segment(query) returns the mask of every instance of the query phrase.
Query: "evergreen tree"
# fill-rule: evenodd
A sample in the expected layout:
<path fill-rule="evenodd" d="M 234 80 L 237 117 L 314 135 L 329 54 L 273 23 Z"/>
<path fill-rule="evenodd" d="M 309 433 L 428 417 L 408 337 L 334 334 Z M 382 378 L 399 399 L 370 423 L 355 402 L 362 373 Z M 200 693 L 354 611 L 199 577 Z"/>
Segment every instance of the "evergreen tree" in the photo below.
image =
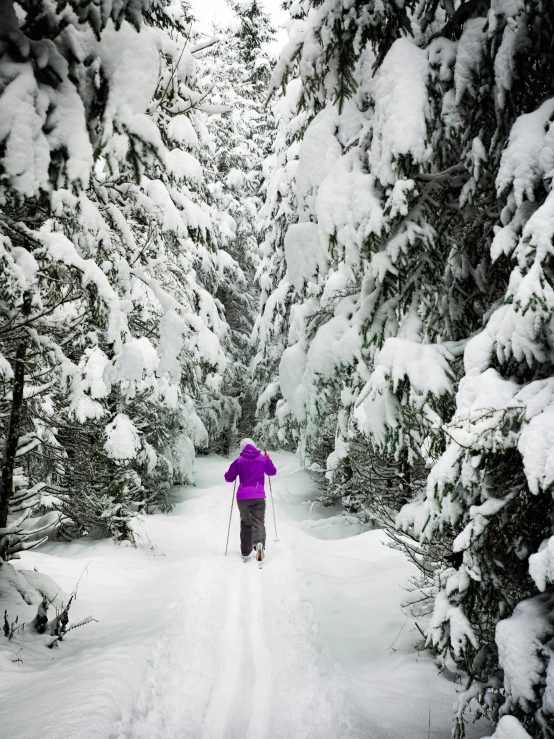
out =
<path fill-rule="evenodd" d="M 293 80 L 286 88 L 286 93 L 273 107 L 277 128 L 271 151 L 264 163 L 264 179 L 262 187 L 264 202 L 259 214 L 258 226 L 261 239 L 260 260 L 256 276 L 260 289 L 259 313 L 254 328 L 253 336 L 256 352 L 253 363 L 253 379 L 257 394 L 257 413 L 258 419 L 256 433 L 266 444 L 279 446 L 286 443 L 286 435 L 280 427 L 279 410 L 285 404 L 279 380 L 279 364 L 287 343 L 287 335 L 290 323 L 292 288 L 287 276 L 284 246 L 284 240 L 288 227 L 296 222 L 295 175 L 298 157 L 298 140 L 306 125 L 307 113 L 297 111 L 300 86 Z"/>
<path fill-rule="evenodd" d="M 33 5 L 11 20 L 0 60 L 5 87 L 0 88 L 2 119 L 2 266 L 6 279 L 2 294 L 0 338 L 2 357 L 4 428 L 0 527 L 4 534 L 0 553 L 4 558 L 36 542 L 38 533 L 53 525 L 67 537 L 97 528 L 117 538 L 132 538 L 132 513 L 153 503 L 168 508 L 167 491 L 173 483 L 191 480 L 194 446 L 208 443 L 208 434 L 196 410 L 207 390 L 218 392 L 228 362 L 222 344 L 228 331 L 221 304 L 213 297 L 234 272 L 221 269 L 229 259 L 219 248 L 225 220 L 213 205 L 197 152 L 210 145 L 206 119 L 215 112 L 197 75 L 195 56 L 206 46 L 194 47 L 190 37 L 191 18 L 186 6 L 171 7 L 161 1 L 146 9 L 132 3 L 133 16 L 122 3 L 111 21 L 108 4 L 98 17 L 81 6 L 42 11 Z M 24 514 L 7 526 L 10 506 L 13 514 Z M 55 513 L 35 519 L 49 508 Z"/>
<path fill-rule="evenodd" d="M 324 467 L 333 491 L 393 526 L 395 510 L 408 499 L 397 524 L 422 543 L 405 544 L 422 571 L 421 591 L 412 598 L 431 598 L 432 616 L 428 642 L 467 674 L 469 685 L 458 701 L 456 735 L 462 736 L 464 708 L 472 701 L 493 721 L 504 715 L 534 738 L 552 737 L 552 542 L 554 511 L 548 452 L 551 369 L 549 256 L 552 243 L 550 128 L 552 112 L 552 7 L 539 0 L 526 4 L 378 2 L 341 3 L 304 1 L 294 5 L 290 40 L 276 68 L 271 89 L 284 91 L 299 80 L 298 108 L 311 120 L 296 150 L 293 209 L 272 254 L 285 276 L 264 303 L 284 306 L 276 334 L 284 347 L 277 377 L 269 372 L 260 384 L 260 405 L 282 393 L 277 415 L 282 431 L 298 435 L 308 453 L 328 436 L 328 423 L 334 423 L 335 446 Z M 509 659 L 517 641 L 519 652 L 530 655 L 518 678 Z M 432 469 L 424 492 L 426 469 Z"/>
<path fill-rule="evenodd" d="M 34 481 L 30 461 L 25 468 L 15 466 L 42 447 L 56 448 L 46 417 L 52 407 L 48 395 L 56 387 L 66 393 L 70 384 L 69 412 L 79 392 L 75 365 L 70 355 L 72 344 L 82 329 L 85 314 L 94 316 L 103 323 L 111 342 L 119 346 L 126 323 L 120 303 L 99 265 L 83 257 L 72 242 L 52 230 L 51 217 L 65 197 L 72 197 L 89 186 L 93 172 L 95 146 L 100 146 L 106 132 L 122 124 L 126 114 L 113 103 L 120 81 L 112 66 L 104 77 L 97 72 L 115 35 L 120 39 L 123 54 L 132 40 L 145 47 L 147 58 L 156 60 L 143 32 L 137 32 L 145 5 L 134 3 L 84 5 L 71 2 L 60 8 L 42 4 L 19 3 L 17 14 L 12 1 L 2 3 L 0 108 L 1 112 L 1 200 L 3 292 L 2 297 L 2 357 L 4 434 L 0 499 L 0 530 L 7 534 L 2 539 L 0 555 L 4 558 L 29 545 L 29 531 L 37 534 L 53 522 L 42 519 L 21 535 L 22 520 L 29 516 L 37 495 L 43 495 L 45 480 Z M 23 510 L 22 518 L 6 529 L 10 500 L 15 492 L 14 510 Z M 134 148 L 139 156 L 145 147 L 138 137 Z"/>
<path fill-rule="evenodd" d="M 231 217 L 229 227 L 235 236 L 227 242 L 226 250 L 240 268 L 235 279 L 222 282 L 216 296 L 222 303 L 230 329 L 225 343 L 226 349 L 232 359 L 228 366 L 223 387 L 226 398 L 225 408 L 218 408 L 213 421 L 215 448 L 227 454 L 236 441 L 237 433 L 245 437 L 252 433 L 254 400 L 249 381 L 249 367 L 252 357 L 251 334 L 256 314 L 258 299 L 255 275 L 259 259 L 258 250 L 257 215 L 261 205 L 262 162 L 267 155 L 274 127 L 271 112 L 264 106 L 271 70 L 271 60 L 266 49 L 274 35 L 267 15 L 256 0 L 230 4 L 235 14 L 228 28 L 213 30 L 219 34 L 219 42 L 211 47 L 203 59 L 210 71 L 209 78 L 214 86 L 213 99 L 229 111 L 211 118 L 208 127 L 214 142 L 214 151 L 206 165 L 210 173 L 212 198 L 218 209 Z"/>

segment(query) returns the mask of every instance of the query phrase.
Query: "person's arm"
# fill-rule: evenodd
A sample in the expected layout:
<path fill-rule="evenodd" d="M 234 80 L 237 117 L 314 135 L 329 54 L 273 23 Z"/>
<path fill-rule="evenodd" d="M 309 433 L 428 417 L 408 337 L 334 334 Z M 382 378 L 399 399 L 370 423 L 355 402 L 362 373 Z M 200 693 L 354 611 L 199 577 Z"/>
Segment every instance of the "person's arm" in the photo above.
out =
<path fill-rule="evenodd" d="M 234 482 L 237 477 L 238 473 L 238 465 L 236 459 L 230 466 L 228 470 L 225 474 L 224 477 L 227 482 Z"/>
<path fill-rule="evenodd" d="M 264 470 L 265 474 L 269 476 L 275 476 L 277 471 L 272 461 L 267 453 L 267 452 L 264 453 L 265 459 L 265 463 Z"/>

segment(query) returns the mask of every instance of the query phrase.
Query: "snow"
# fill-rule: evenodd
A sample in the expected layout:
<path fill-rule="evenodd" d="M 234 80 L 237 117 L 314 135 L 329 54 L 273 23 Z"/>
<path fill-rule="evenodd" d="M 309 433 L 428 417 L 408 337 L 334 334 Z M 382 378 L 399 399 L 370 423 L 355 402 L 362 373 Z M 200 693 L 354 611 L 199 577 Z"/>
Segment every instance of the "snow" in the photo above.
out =
<path fill-rule="evenodd" d="M 468 342 L 464 357 L 466 376 L 461 380 L 457 394 L 458 418 L 476 419 L 470 434 L 463 438 L 462 431 L 454 430 L 454 437 L 463 444 L 473 444 L 486 429 L 494 429 L 501 413 L 509 410 L 520 411 L 524 419 L 517 445 L 522 456 L 524 468 L 530 491 L 535 494 L 547 489 L 554 479 L 554 458 L 552 454 L 552 446 L 554 442 L 554 382 L 550 379 L 530 382 L 522 387 L 511 379 L 506 380 L 495 370 L 487 366 L 492 360 L 494 338 L 499 339 L 508 319 L 514 315 L 511 306 L 504 306 L 493 314 L 486 329 Z"/>
<path fill-rule="evenodd" d="M 531 739 L 530 735 L 525 730 L 519 721 L 514 716 L 503 716 L 500 720 L 495 732 L 489 739 Z"/>
<path fill-rule="evenodd" d="M 541 543 L 538 551 L 529 557 L 529 573 L 533 579 L 538 589 L 542 592 L 544 592 L 548 584 L 554 583 L 554 536 Z"/>
<path fill-rule="evenodd" d="M 493 340 L 488 331 L 484 330 L 470 339 L 467 344 L 464 351 L 464 369 L 467 375 L 472 371 L 485 371 L 490 365 L 493 353 Z"/>
<path fill-rule="evenodd" d="M 354 420 L 361 432 L 372 437 L 376 445 L 382 447 L 386 441 L 387 432 L 397 427 L 400 414 L 400 405 L 394 394 L 390 392 L 388 377 L 381 367 L 374 370 L 371 380 L 363 389 L 357 401 L 354 411 Z"/>
<path fill-rule="evenodd" d="M 358 327 L 352 324 L 348 316 L 352 308 L 352 300 L 347 298 L 340 303 L 335 311 L 336 315 L 319 328 L 309 347 L 306 378 L 312 383 L 313 393 L 318 391 L 314 387 L 319 377 L 329 380 L 336 375 L 337 371 L 354 365 L 359 358 L 360 342 Z"/>
<path fill-rule="evenodd" d="M 305 505 L 318 490 L 290 453 L 271 454 L 279 470 L 273 486 L 280 542 L 275 543 L 271 519 L 268 515 L 268 554 L 261 572 L 250 562 L 244 565 L 238 553 L 238 519 L 235 508 L 228 557 L 223 557 L 232 488 L 221 481 L 230 460 L 213 456 L 195 460 L 196 487 L 174 489 L 175 509 L 170 515 L 155 515 L 135 520 L 138 547 L 87 538 L 68 544 L 50 543 L 39 550 L 25 553 L 14 567 L 48 574 L 67 594 L 81 577 L 78 598 L 72 607 L 70 623 L 91 615 L 98 621 L 69 633 L 57 650 L 37 653 L 16 640 L 1 640 L 2 704 L 0 734 L 21 739 L 58 739 L 59 735 L 89 739 L 225 739 L 235 736 L 251 739 L 353 739 L 428 739 L 430 722 L 432 738 L 445 739 L 450 735 L 451 707 L 457 687 L 439 674 L 429 654 L 416 649 L 421 637 L 412 619 L 404 617 L 399 606 L 405 595 L 402 586 L 414 570 L 401 554 L 384 546 L 382 532 L 362 530 L 350 516 Z M 476 739 L 486 732 L 470 724 L 467 739 Z"/>
<path fill-rule="evenodd" d="M 2 104 L 0 112 L 0 140 L 3 150 L 2 160 L 7 182 L 23 197 L 32 197 L 41 189 L 50 190 L 49 171 L 54 153 L 63 159 L 62 177 L 77 187 L 87 187 L 93 165 L 93 145 L 90 136 L 85 105 L 91 102 L 84 78 L 84 60 L 90 58 L 92 74 L 100 72 L 107 83 L 107 97 L 104 110 L 104 145 L 114 150 L 122 144 L 123 137 L 113 134 L 124 125 L 129 133 L 139 133 L 160 151 L 162 147 L 158 129 L 144 114 L 158 84 L 159 58 L 152 32 L 143 27 L 140 31 L 124 19 L 117 29 L 108 12 L 101 20 L 107 24 L 98 35 L 84 25 L 77 29 L 68 17 L 67 24 L 61 22 L 62 32 L 56 35 L 51 28 L 51 38 L 36 38 L 32 44 L 34 62 L 29 61 L 29 47 L 25 51 L 22 62 L 14 61 L 8 53 L 3 55 L 0 85 L 2 92 Z M 66 56 L 71 59 L 74 66 L 70 71 Z M 90 83 L 93 87 L 99 80 L 91 77 Z M 49 70 L 41 77 L 36 71 Z"/>
<path fill-rule="evenodd" d="M 301 385 L 306 364 L 306 355 L 305 348 L 301 341 L 287 348 L 283 353 L 279 366 L 279 384 L 281 392 L 283 396 L 289 405 L 294 406 L 295 396 L 296 391 Z"/>
<path fill-rule="evenodd" d="M 110 360 L 102 350 L 98 347 L 93 348 L 85 350 L 84 356 L 82 361 L 84 365 L 83 370 L 83 379 L 82 384 L 84 389 L 89 391 L 91 398 L 96 399 L 107 397 L 110 387 L 105 376 L 105 370 L 110 364 Z"/>
<path fill-rule="evenodd" d="M 156 350 L 147 337 L 142 336 L 138 338 L 131 338 L 125 342 L 115 359 L 113 366 L 116 375 L 124 386 L 127 382 L 132 386 L 136 385 L 140 388 L 142 384 L 144 375 L 149 376 L 153 375 L 159 363 L 159 359 Z M 134 397 L 134 386 L 133 391 L 127 393 L 130 397 Z"/>
<path fill-rule="evenodd" d="M 200 0 L 193 0 L 191 4 L 201 32 L 212 34 L 214 28 L 232 24 L 234 19 L 232 17 L 232 7 L 224 0 L 211 0 L 207 2 Z M 263 5 L 264 9 L 270 16 L 276 30 L 275 39 L 269 46 L 268 51 L 273 56 L 277 56 L 281 47 L 286 43 L 287 35 L 284 26 L 290 19 L 288 11 L 283 8 L 280 0 L 264 0 Z"/>
<path fill-rule="evenodd" d="M 430 66 L 436 75 L 437 71 L 439 80 L 446 82 L 450 81 L 453 76 L 453 68 L 457 59 L 457 42 L 439 36 L 431 41 L 428 47 L 428 57 Z"/>
<path fill-rule="evenodd" d="M 9 362 L 1 353 L 0 356 L 0 377 L 3 381 L 7 380 L 11 380 L 13 377 L 13 371 Z"/>
<path fill-rule="evenodd" d="M 268 403 L 279 393 L 280 387 L 280 383 L 275 381 L 276 382 L 269 383 L 262 394 L 259 397 L 256 404 L 257 410 L 261 409 L 264 405 Z M 1 364 L 0 366 L 0 372 L 1 370 Z"/>
<path fill-rule="evenodd" d="M 36 84 L 31 64 L 8 65 L 14 68 L 8 71 L 3 64 L 3 71 L 9 79 L 2 79 L 3 89 L 0 116 L 0 141 L 5 149 L 3 164 L 7 175 L 18 192 L 23 196 L 30 197 L 41 187 L 45 187 L 48 181 L 48 168 L 50 160 L 50 153 L 48 143 L 42 129 L 46 119 L 46 112 L 48 105 L 48 96 L 40 93 Z"/>
<path fill-rule="evenodd" d="M 496 182 L 498 194 L 502 193 L 511 185 L 517 206 L 521 204 L 525 196 L 528 200 L 535 201 L 535 191 L 545 174 L 551 173 L 554 168 L 554 127 L 550 125 L 554 107 L 554 99 L 548 99 L 534 112 L 519 116 L 511 127 L 508 144 L 502 155 Z"/>
<path fill-rule="evenodd" d="M 48 116 L 48 130 L 47 138 L 51 151 L 62 150 L 67 151 L 67 175 L 70 181 L 77 183 L 85 189 L 89 182 L 89 177 L 93 164 L 93 153 L 87 130 L 84 103 L 71 82 L 65 80 L 50 93 L 52 109 Z"/>
<path fill-rule="evenodd" d="M 320 241 L 317 225 L 312 223 L 300 223 L 290 226 L 286 234 L 284 243 L 287 268 L 287 278 L 294 286 L 299 294 L 310 283 L 318 283 L 324 276 L 327 270 L 327 259 L 326 252 Z"/>
<path fill-rule="evenodd" d="M 128 122 L 139 119 L 147 120 L 144 112 L 150 104 L 159 81 L 160 62 L 154 31 L 144 26 L 139 32 L 125 20 L 117 30 L 110 20 L 102 34 L 97 50 L 102 61 L 104 73 L 110 81 L 109 91 L 105 114 L 105 122 L 111 121 L 121 115 Z"/>
<path fill-rule="evenodd" d="M 82 424 L 86 423 L 89 419 L 100 419 L 107 413 L 103 406 L 86 395 L 78 393 L 74 393 L 70 405 L 70 411 L 78 421 Z"/>
<path fill-rule="evenodd" d="M 430 644 L 437 645 L 441 642 L 445 623 L 449 624 L 450 638 L 450 643 L 456 657 L 460 658 L 469 641 L 476 650 L 479 646 L 478 639 L 463 611 L 462 607 L 451 604 L 447 593 L 442 590 L 436 595 L 428 638 Z"/>
<path fill-rule="evenodd" d="M 526 475 L 530 490 L 533 494 L 538 494 L 540 489 L 547 490 L 554 480 L 554 405 L 550 399 L 551 403 L 545 407 L 543 411 L 531 419 L 523 428 L 518 444 L 518 448 L 522 455 Z M 521 399 L 522 392 L 518 395 Z"/>
<path fill-rule="evenodd" d="M 99 294 L 110 310 L 107 334 L 108 341 L 118 345 L 122 332 L 126 330 L 127 324 L 120 300 L 103 271 L 92 259 L 84 259 L 80 256 L 72 242 L 63 234 L 59 232 L 51 232 L 44 228 L 40 232 L 40 238 L 51 259 L 76 268 L 82 273 L 82 281 L 83 285 L 91 283 L 95 286 Z"/>
<path fill-rule="evenodd" d="M 158 349 L 160 360 L 158 371 L 161 376 L 167 373 L 170 379 L 175 382 L 179 379 L 181 372 L 181 367 L 179 361 L 179 355 L 183 345 L 183 334 L 186 327 L 183 320 L 174 309 L 166 311 L 160 321 L 160 337 Z"/>
<path fill-rule="evenodd" d="M 504 107 L 506 99 L 506 91 L 511 90 L 516 61 L 516 55 L 524 51 L 529 42 L 527 26 L 527 15 L 524 0 L 492 0 L 489 14 L 488 35 L 493 38 L 499 31 L 498 26 L 505 17 L 507 21 L 503 29 L 501 42 L 495 57 L 494 65 L 498 102 L 500 108 Z"/>
<path fill-rule="evenodd" d="M 359 266 L 361 249 L 365 238 L 371 233 L 380 234 L 383 221 L 383 210 L 375 189 L 375 178 L 362 170 L 358 152 L 350 152 L 336 162 L 319 188 L 316 200 L 316 213 L 322 241 L 327 247 L 330 237 L 335 237 L 344 251 L 347 265 Z"/>
<path fill-rule="evenodd" d="M 471 18 L 465 22 L 463 31 L 458 43 L 454 70 L 455 96 L 456 106 L 460 103 L 465 92 L 475 93 L 478 80 L 480 67 L 484 52 L 484 41 L 483 30 L 486 20 L 485 18 Z"/>
<path fill-rule="evenodd" d="M 195 457 L 195 448 L 193 442 L 188 435 L 184 433 L 180 433 L 176 437 L 171 439 L 169 446 L 164 449 L 164 455 L 170 460 L 173 470 L 173 478 L 176 484 L 184 484 L 193 482 L 194 478 L 193 473 L 193 465 Z"/>
<path fill-rule="evenodd" d="M 39 267 L 33 255 L 23 247 L 15 246 L 11 248 L 11 255 L 18 270 L 18 276 L 22 291 L 30 288 L 36 277 Z"/>
<path fill-rule="evenodd" d="M 401 14 L 406 3 L 291 2 L 290 41 L 273 74 L 273 87 L 293 76 L 302 83 L 301 111 L 316 115 L 305 131 L 292 114 L 283 117 L 278 134 L 295 145 L 274 147 L 270 212 L 279 224 L 290 225 L 285 244 L 286 278 L 297 290 L 278 306 L 282 309 L 263 316 L 264 358 L 269 358 L 257 382 L 264 388 L 274 379 L 279 358 L 279 381 L 284 400 L 274 408 L 263 402 L 260 414 L 272 431 L 278 422 L 283 437 L 327 455 L 323 434 L 339 436 L 326 466 L 331 474 L 343 444 L 361 432 L 375 452 L 385 451 L 398 461 L 406 453 L 410 463 L 421 458 L 429 464 L 430 476 L 426 495 L 401 511 L 398 525 L 463 554 L 464 567 L 449 579 L 438 564 L 434 588 L 442 592 L 436 600 L 432 638 L 441 650 L 455 656 L 459 665 L 480 647 L 482 614 L 489 607 L 487 580 L 491 538 L 521 518 L 520 512 L 548 505 L 554 484 L 554 402 L 550 380 L 536 380 L 552 374 L 554 292 L 551 281 L 554 229 L 554 100 L 548 94 L 528 97 L 513 119 L 513 101 L 528 95 L 534 83 L 521 70 L 538 38 L 540 18 L 525 0 L 491 0 L 485 7 L 471 6 L 488 17 L 462 19 L 455 42 L 440 36 L 446 20 L 461 3 L 439 3 L 425 20 L 409 3 L 406 14 L 414 21 L 414 36 L 382 42 L 389 28 L 386 8 L 396 5 Z M 539 541 L 549 534 L 540 532 L 538 540 L 512 537 L 523 571 L 509 573 L 516 594 L 505 612 L 497 580 L 488 583 L 503 615 L 507 615 L 531 583 L 528 572 L 542 591 L 552 590 L 552 543 Z M 264 299 L 273 287 L 282 297 L 283 273 L 282 230 L 274 229 L 268 218 L 263 257 Z M 480 683 L 469 700 L 480 700 L 489 716 L 496 716 L 495 700 L 504 700 L 495 678 L 495 652 L 487 652 Z M 462 225 L 459 239 L 450 233 L 450 211 L 470 220 L 479 209 L 496 222 L 489 266 L 487 230 L 461 244 L 469 232 Z M 357 89 L 344 108 L 337 69 L 342 63 L 337 28 L 350 35 L 348 51 L 359 61 L 348 68 Z M 358 28 L 364 42 L 382 53 L 371 71 L 357 56 L 362 49 L 356 45 Z M 545 653 L 534 676 L 554 686 L 554 666 Z M 496 115 L 493 134 L 480 129 L 478 109 L 489 107 Z M 522 487 L 501 478 L 511 473 L 501 460 L 520 460 Z M 484 189 L 496 188 L 498 213 L 478 204 Z M 515 719 L 501 722 L 497 736 L 522 735 Z M 525 710 L 533 714 L 544 695 L 535 684 Z M 342 267 L 351 282 L 342 282 L 341 294 L 332 293 Z M 469 310 L 474 295 L 488 295 L 474 314 Z M 324 271 L 317 265 L 320 245 L 327 263 Z M 458 359 L 466 343 L 464 374 Z M 502 556 L 494 555 L 494 566 L 502 567 Z M 342 479 L 331 488 L 340 495 Z M 275 355 L 265 349 L 274 339 Z M 445 271 L 434 278 L 435 264 Z M 461 298 L 454 311 L 451 296 Z M 510 712 L 509 697 L 501 710 Z M 305 227 L 305 239 L 295 237 Z M 524 680 L 526 665 L 518 665 Z"/>
<path fill-rule="evenodd" d="M 299 152 L 296 185 L 300 214 L 305 210 L 313 211 L 314 193 L 324 180 L 333 165 L 342 156 L 342 148 L 336 137 L 339 120 L 338 112 L 334 106 L 328 105 L 325 109 L 318 113 L 308 127 L 303 137 Z"/>
<path fill-rule="evenodd" d="M 395 172 L 399 158 L 410 156 L 416 164 L 423 162 L 427 155 L 427 129 L 426 125 L 428 60 L 425 52 L 408 39 L 400 38 L 393 43 L 376 76 L 374 93 L 375 97 L 375 130 L 371 148 L 372 172 L 383 185 L 395 183 L 399 175 Z"/>
<path fill-rule="evenodd" d="M 174 149 L 169 152 L 167 159 L 168 169 L 175 177 L 194 182 L 200 184 L 203 180 L 203 171 L 200 162 L 191 154 L 180 149 Z"/>
<path fill-rule="evenodd" d="M 519 706 L 526 712 L 530 711 L 536 703 L 536 692 L 543 680 L 544 662 L 546 658 L 544 645 L 548 643 L 554 635 L 554 621 L 552 617 L 553 594 L 541 594 L 541 595 L 519 602 L 510 618 L 498 622 L 496 629 L 496 641 L 499 652 L 499 662 L 504 672 L 504 685 L 512 703 Z"/>
<path fill-rule="evenodd" d="M 11 617 L 13 610 L 21 608 L 21 601 L 30 608 L 23 607 L 23 614 L 34 617 L 38 605 L 45 595 L 59 605 L 61 598 L 56 599 L 57 586 L 48 576 L 20 567 L 16 569 L 10 562 L 2 563 L 2 578 L 0 578 L 0 597 L 3 608 Z"/>
<path fill-rule="evenodd" d="M 454 540 L 452 547 L 452 552 L 460 552 L 469 548 L 472 543 L 479 538 L 489 523 L 488 518 L 496 515 L 516 496 L 512 493 L 503 498 L 495 499 L 488 499 L 480 505 L 471 505 L 469 511 L 469 516 L 470 522 Z"/>
<path fill-rule="evenodd" d="M 129 460 L 134 458 L 140 446 L 140 439 L 136 428 L 130 418 L 125 413 L 119 413 L 110 424 L 106 425 L 106 432 L 107 440 L 103 446 L 109 457 L 119 461 Z"/>
<path fill-rule="evenodd" d="M 198 136 L 188 116 L 184 115 L 177 115 L 170 120 L 167 126 L 167 132 L 169 137 L 185 147 L 195 149 L 199 148 L 199 143 Z"/>
<path fill-rule="evenodd" d="M 382 366 L 391 377 L 393 384 L 393 388 L 396 392 L 398 384 L 406 378 L 415 391 L 423 395 L 432 394 L 438 397 L 451 391 L 451 372 L 448 362 L 454 359 L 447 346 L 440 344 L 423 344 L 399 338 L 391 338 L 386 340 L 382 348 L 376 356 L 375 363 L 377 367 Z"/>
<path fill-rule="evenodd" d="M 228 174 L 225 179 L 227 186 L 231 188 L 239 188 L 243 186 L 245 178 L 244 173 L 240 170 L 236 168 L 231 168 Z"/>
<path fill-rule="evenodd" d="M 206 327 L 202 327 L 198 333 L 197 338 L 197 344 L 199 353 L 203 360 L 209 364 L 223 370 L 225 365 L 225 358 L 221 350 L 221 346 L 215 333 Z"/>
<path fill-rule="evenodd" d="M 448 364 L 453 360 L 453 355 L 445 344 L 424 344 L 398 337 L 387 339 L 375 356 L 374 367 L 369 380 L 365 385 L 356 400 L 354 419 L 361 432 L 371 436 L 377 446 L 384 446 L 388 430 L 398 427 L 401 410 L 396 394 L 399 384 L 407 380 L 410 386 L 410 402 L 421 407 L 430 396 L 439 397 L 452 392 L 452 373 Z M 413 328 L 406 324 L 405 329 L 406 333 L 413 333 Z M 440 424 L 440 418 L 436 417 L 436 422 Z M 413 326 L 418 327 L 417 319 Z M 427 413 L 432 415 L 430 408 Z"/>

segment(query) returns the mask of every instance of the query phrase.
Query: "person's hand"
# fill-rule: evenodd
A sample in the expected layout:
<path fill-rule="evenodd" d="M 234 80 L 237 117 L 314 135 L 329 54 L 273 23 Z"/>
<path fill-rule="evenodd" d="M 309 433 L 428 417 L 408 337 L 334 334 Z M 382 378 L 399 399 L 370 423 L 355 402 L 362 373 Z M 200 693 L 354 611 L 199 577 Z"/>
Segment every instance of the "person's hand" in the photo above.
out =
<path fill-rule="evenodd" d="M 266 458 L 270 459 L 270 456 L 267 451 L 264 451 L 263 454 Z"/>

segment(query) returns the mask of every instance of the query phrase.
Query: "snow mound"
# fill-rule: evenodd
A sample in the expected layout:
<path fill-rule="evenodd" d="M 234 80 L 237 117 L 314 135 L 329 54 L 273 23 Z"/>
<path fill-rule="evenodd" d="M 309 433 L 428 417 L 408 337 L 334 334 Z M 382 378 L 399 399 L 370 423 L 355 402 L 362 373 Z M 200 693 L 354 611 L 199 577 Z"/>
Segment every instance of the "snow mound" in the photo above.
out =
<path fill-rule="evenodd" d="M 326 252 L 320 241 L 318 228 L 316 224 L 310 223 L 299 223 L 291 226 L 286 233 L 284 244 L 287 267 L 287 278 L 300 294 L 307 285 L 308 289 L 311 283 L 319 284 L 327 270 L 327 257 Z"/>

